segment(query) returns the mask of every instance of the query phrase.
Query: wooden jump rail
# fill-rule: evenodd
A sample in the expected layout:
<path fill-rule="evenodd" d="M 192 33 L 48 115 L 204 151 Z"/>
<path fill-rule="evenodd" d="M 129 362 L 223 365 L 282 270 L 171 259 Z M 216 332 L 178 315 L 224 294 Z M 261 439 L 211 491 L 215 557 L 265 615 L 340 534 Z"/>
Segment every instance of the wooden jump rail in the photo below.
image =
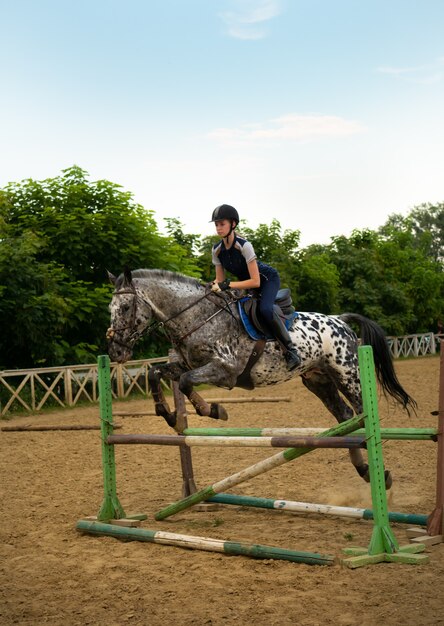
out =
<path fill-rule="evenodd" d="M 373 356 L 370 346 L 359 347 L 359 355 L 364 413 L 349 420 L 316 436 L 326 440 L 331 437 L 344 437 L 365 424 L 365 436 L 370 472 L 374 525 L 369 548 L 350 548 L 344 551 L 351 557 L 342 559 L 342 563 L 352 568 L 371 563 L 377 563 L 382 561 L 412 563 L 421 563 L 428 562 L 428 555 L 418 554 L 426 548 L 422 544 L 399 546 L 390 528 L 384 481 L 384 471 L 375 382 Z M 112 400 L 109 385 L 109 358 L 99 357 L 99 380 L 101 384 L 102 455 L 104 480 L 104 500 L 96 520 L 79 521 L 77 528 L 83 532 L 94 532 L 99 530 L 94 524 L 109 522 L 111 527 L 117 524 L 128 524 L 132 521 L 125 518 L 125 513 L 117 497 L 115 471 L 114 444 L 119 443 L 142 443 L 140 436 L 132 436 L 132 441 L 113 434 L 112 413 Z M 194 493 L 158 512 L 155 517 L 160 520 L 192 506 L 197 503 L 206 501 L 215 495 L 238 484 L 299 457 L 315 449 L 318 444 L 304 447 L 289 447 L 275 455 L 201 490 Z M 181 452 L 190 452 L 188 443 L 185 443 L 189 436 L 172 436 L 177 441 L 173 444 L 167 443 L 162 435 L 162 445 L 178 445 Z M 191 457 L 188 457 L 189 464 L 188 471 L 184 476 L 189 483 L 189 489 L 194 491 L 191 462 Z M 118 531 L 119 536 L 135 538 L 132 529 L 123 528 Z M 150 440 L 144 439 L 143 443 L 161 443 L 158 437 L 155 441 L 151 435 Z M 110 534 L 107 528 L 102 528 L 99 534 Z M 313 443 L 312 439 L 304 438 L 305 443 Z M 183 412 L 183 406 L 175 409 Z M 148 531 L 149 536 L 156 531 Z M 364 439 L 359 438 L 360 446 Z M 271 438 L 266 445 L 271 445 Z M 297 441 L 293 436 L 292 443 Z M 138 514 L 137 519 L 144 517 Z M 302 442 L 300 437 L 296 443 Z"/>
<path fill-rule="evenodd" d="M 28 425 L 26 426 L 6 426 L 1 428 L 0 431 L 13 432 L 33 432 L 62 431 L 75 431 L 96 430 L 100 430 L 102 427 L 95 425 L 43 425 L 39 426 L 35 425 Z M 115 423 L 114 428 L 116 429 L 120 429 L 122 425 L 116 425 Z"/>
<path fill-rule="evenodd" d="M 293 437 L 289 436 L 279 437 L 215 437 L 175 435 L 124 434 L 126 435 L 111 435 L 106 438 L 107 444 L 116 445 L 139 444 L 198 447 L 271 447 L 284 448 L 288 447 L 301 448 L 344 448 L 353 449 L 365 447 L 365 436 L 349 437 L 342 436 L 320 437 Z"/>

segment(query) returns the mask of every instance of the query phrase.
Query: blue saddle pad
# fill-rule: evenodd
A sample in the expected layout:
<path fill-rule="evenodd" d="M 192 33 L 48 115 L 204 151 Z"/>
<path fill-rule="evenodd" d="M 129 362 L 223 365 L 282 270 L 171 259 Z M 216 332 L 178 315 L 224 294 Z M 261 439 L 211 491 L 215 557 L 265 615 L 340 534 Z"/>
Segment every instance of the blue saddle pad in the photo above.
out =
<path fill-rule="evenodd" d="M 244 309 L 243 303 L 249 300 L 249 296 L 241 299 L 237 302 L 238 306 L 239 315 L 243 325 L 247 333 L 251 339 L 257 340 L 265 338 L 268 341 L 275 340 L 274 336 L 269 333 L 265 334 L 259 331 L 252 323 L 249 317 Z M 285 324 L 288 331 L 291 327 L 294 320 L 298 317 L 298 313 L 296 311 L 289 317 L 285 319 Z"/>

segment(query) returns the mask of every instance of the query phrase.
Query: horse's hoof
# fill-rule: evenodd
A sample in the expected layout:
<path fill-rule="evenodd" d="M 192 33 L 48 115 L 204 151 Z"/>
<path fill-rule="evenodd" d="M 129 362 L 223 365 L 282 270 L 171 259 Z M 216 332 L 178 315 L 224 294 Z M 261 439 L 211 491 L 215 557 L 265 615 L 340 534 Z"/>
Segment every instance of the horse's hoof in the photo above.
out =
<path fill-rule="evenodd" d="M 177 419 L 177 412 L 175 411 L 171 412 L 166 410 L 164 406 L 165 405 L 156 405 L 155 408 L 156 415 L 164 418 L 167 423 L 171 428 L 175 428 L 176 427 Z"/>
<path fill-rule="evenodd" d="M 391 487 L 393 483 L 391 472 L 389 470 L 385 470 L 384 473 L 385 482 L 385 486 L 386 490 L 389 490 Z"/>
<path fill-rule="evenodd" d="M 222 405 L 215 403 L 211 403 L 210 417 L 214 419 L 218 419 L 220 420 L 227 421 L 228 419 L 228 415 L 226 411 Z"/>
<path fill-rule="evenodd" d="M 360 477 L 362 477 L 368 484 L 370 481 L 370 477 L 369 468 L 368 464 L 364 464 L 360 466 L 356 466 L 356 469 Z"/>

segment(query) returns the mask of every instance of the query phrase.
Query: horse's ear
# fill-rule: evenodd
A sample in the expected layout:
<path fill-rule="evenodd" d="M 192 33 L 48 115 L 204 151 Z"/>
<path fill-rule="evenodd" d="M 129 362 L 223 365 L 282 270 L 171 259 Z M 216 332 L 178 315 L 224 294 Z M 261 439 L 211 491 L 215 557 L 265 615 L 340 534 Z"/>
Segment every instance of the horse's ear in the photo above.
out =
<path fill-rule="evenodd" d="M 132 283 L 132 275 L 131 271 L 128 266 L 125 266 L 124 269 L 124 276 L 125 282 L 127 285 L 131 285 Z"/>
<path fill-rule="evenodd" d="M 116 280 L 117 280 L 116 276 L 111 273 L 107 270 L 107 275 L 110 282 L 114 285 L 116 284 Z"/>

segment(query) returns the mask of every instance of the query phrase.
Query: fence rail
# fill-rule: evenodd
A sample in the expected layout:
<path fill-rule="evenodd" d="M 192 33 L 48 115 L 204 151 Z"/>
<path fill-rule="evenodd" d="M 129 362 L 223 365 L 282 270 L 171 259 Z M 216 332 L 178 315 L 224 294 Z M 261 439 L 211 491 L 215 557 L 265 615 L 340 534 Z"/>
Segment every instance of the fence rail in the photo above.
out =
<path fill-rule="evenodd" d="M 408 357 L 413 357 L 424 356 L 428 354 L 436 354 L 439 350 L 439 344 L 440 340 L 444 340 L 444 334 L 429 333 L 419 334 L 415 334 L 397 337 L 388 337 L 388 342 L 393 358 Z"/>
<path fill-rule="evenodd" d="M 0 416 L 16 412 L 35 412 L 51 406 L 70 407 L 84 401 L 95 403 L 98 399 L 98 377 L 96 364 L 41 368 L 22 370 L 8 370 L 0 371 Z M 149 396 L 148 375 L 149 367 L 154 364 L 168 362 L 168 356 L 158 358 L 130 361 L 124 364 L 111 363 L 112 394 L 114 398 L 126 398 L 135 392 Z M 444 334 L 427 333 L 398 337 L 388 337 L 388 341 L 393 358 L 414 357 L 437 353 L 439 340 L 444 340 Z"/>
<path fill-rule="evenodd" d="M 39 368 L 23 370 L 5 370 L 0 372 L 0 416 L 19 411 L 32 412 L 39 411 L 44 407 L 52 406 L 71 407 L 83 401 L 94 402 L 98 400 L 98 381 L 97 364 L 90 364 L 61 367 Z M 148 379 L 148 370 L 152 364 L 168 362 L 168 357 L 130 361 L 124 364 L 111 363 L 111 373 L 112 393 L 114 398 L 127 398 L 133 393 L 149 394 Z"/>

